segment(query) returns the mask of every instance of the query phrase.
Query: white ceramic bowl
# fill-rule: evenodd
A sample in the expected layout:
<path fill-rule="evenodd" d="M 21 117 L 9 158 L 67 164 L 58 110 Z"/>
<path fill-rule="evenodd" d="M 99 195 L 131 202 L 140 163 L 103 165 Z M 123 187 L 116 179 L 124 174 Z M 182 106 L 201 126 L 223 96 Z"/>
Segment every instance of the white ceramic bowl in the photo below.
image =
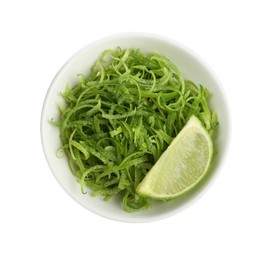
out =
<path fill-rule="evenodd" d="M 184 46 L 170 39 L 156 35 L 140 33 L 127 33 L 110 36 L 90 44 L 80 50 L 69 59 L 56 75 L 49 88 L 43 106 L 41 121 L 41 135 L 44 152 L 50 168 L 59 183 L 69 195 L 84 207 L 97 214 L 110 219 L 127 222 L 145 222 L 157 220 L 177 213 L 197 200 L 207 189 L 218 172 L 223 163 L 229 138 L 229 123 L 226 102 L 222 87 L 215 75 L 209 67 L 200 57 Z M 206 86 L 212 94 L 210 101 L 211 108 L 215 110 L 218 116 L 220 126 L 215 143 L 215 148 L 216 152 L 212 167 L 210 172 L 202 183 L 195 189 L 183 197 L 166 202 L 154 202 L 150 209 L 134 213 L 128 213 L 123 211 L 119 200 L 113 199 L 105 203 L 101 197 L 92 197 L 89 192 L 86 195 L 81 193 L 80 187 L 70 170 L 66 158 L 58 158 L 55 153 L 60 145 L 59 132 L 57 127 L 52 126 L 48 121 L 52 118 L 57 118 L 59 115 L 58 105 L 64 102 L 58 92 L 63 92 L 67 83 L 71 86 L 79 81 L 77 74 L 82 73 L 88 75 L 91 66 L 103 50 L 115 48 L 118 46 L 125 48 L 138 48 L 144 52 L 157 52 L 168 57 L 177 65 L 184 77 L 190 79 L 196 83 Z"/>

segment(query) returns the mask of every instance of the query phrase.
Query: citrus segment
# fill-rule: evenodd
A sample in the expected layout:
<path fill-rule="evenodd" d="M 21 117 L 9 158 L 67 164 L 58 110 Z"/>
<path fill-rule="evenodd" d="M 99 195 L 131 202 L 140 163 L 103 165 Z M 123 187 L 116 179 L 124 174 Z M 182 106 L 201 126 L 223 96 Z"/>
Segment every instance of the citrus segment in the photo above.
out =
<path fill-rule="evenodd" d="M 210 136 L 199 120 L 196 116 L 192 116 L 184 127 L 172 142 L 156 163 L 147 174 L 140 184 L 138 185 L 136 189 L 139 194 L 146 197 L 163 200 L 167 200 L 178 197 L 180 195 L 193 188 L 206 174 L 210 165 L 213 153 L 213 144 Z"/>

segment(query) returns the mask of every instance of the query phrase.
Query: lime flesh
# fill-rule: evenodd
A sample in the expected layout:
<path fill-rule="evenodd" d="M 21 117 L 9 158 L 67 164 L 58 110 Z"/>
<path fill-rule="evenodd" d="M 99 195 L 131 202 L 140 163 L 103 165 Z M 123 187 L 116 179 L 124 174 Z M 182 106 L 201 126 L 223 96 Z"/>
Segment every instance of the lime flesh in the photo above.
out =
<path fill-rule="evenodd" d="M 194 187 L 198 183 L 199 183 L 206 174 L 210 166 L 213 153 L 213 144 L 210 136 L 199 120 L 196 116 L 192 116 L 184 127 L 172 142 L 156 163 L 147 174 L 140 184 L 136 188 L 137 192 L 142 196 L 162 200 L 167 200 L 175 198 L 183 194 Z"/>

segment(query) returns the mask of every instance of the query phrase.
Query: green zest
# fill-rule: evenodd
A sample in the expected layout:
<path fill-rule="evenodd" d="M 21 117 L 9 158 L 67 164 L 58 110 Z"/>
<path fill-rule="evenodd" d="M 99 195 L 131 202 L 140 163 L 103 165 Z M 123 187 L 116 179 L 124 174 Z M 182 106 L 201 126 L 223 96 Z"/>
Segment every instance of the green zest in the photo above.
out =
<path fill-rule="evenodd" d="M 209 93 L 207 89 L 202 86 L 198 87 L 191 81 L 184 79 L 176 66 L 168 59 L 156 53 L 144 54 L 139 50 L 128 49 L 124 50 L 119 48 L 104 51 L 93 67 L 89 76 L 79 75 L 81 81 L 72 88 L 67 88 L 62 95 L 66 103 L 60 107 L 61 115 L 59 122 L 53 123 L 60 128 L 60 136 L 62 143 L 62 147 L 67 153 L 70 168 L 79 181 L 83 194 L 86 186 L 93 191 L 93 195 L 102 195 L 106 201 L 116 194 L 121 197 L 124 210 L 131 212 L 149 207 L 151 202 L 137 194 L 136 187 L 142 180 L 186 123 L 191 115 L 196 115 L 210 134 L 218 125 L 216 114 L 210 110 L 207 102 Z"/>

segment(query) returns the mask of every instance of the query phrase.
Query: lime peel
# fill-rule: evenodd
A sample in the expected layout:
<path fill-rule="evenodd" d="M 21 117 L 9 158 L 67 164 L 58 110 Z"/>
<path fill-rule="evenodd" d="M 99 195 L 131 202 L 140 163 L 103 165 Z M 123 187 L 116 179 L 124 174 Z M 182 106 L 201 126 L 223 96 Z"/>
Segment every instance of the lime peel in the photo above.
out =
<path fill-rule="evenodd" d="M 191 115 L 197 115 L 211 136 L 218 126 L 217 115 L 209 108 L 209 93 L 208 89 L 189 80 L 184 79 L 178 68 L 166 57 L 156 53 L 143 53 L 138 49 L 123 49 L 119 47 L 113 50 L 106 50 L 100 55 L 98 60 L 94 63 L 88 76 L 79 74 L 80 81 L 75 85 L 68 87 L 61 95 L 65 102 L 59 106 L 60 116 L 57 122 L 51 122 L 54 126 L 59 127 L 62 145 L 59 149 L 66 152 L 70 169 L 80 184 L 82 193 L 85 193 L 85 187 L 92 191 L 94 195 L 104 196 L 104 200 L 108 200 L 114 196 L 120 196 L 123 209 L 129 212 L 145 209 L 151 207 L 151 202 L 137 193 L 136 188 L 187 122 Z"/>

